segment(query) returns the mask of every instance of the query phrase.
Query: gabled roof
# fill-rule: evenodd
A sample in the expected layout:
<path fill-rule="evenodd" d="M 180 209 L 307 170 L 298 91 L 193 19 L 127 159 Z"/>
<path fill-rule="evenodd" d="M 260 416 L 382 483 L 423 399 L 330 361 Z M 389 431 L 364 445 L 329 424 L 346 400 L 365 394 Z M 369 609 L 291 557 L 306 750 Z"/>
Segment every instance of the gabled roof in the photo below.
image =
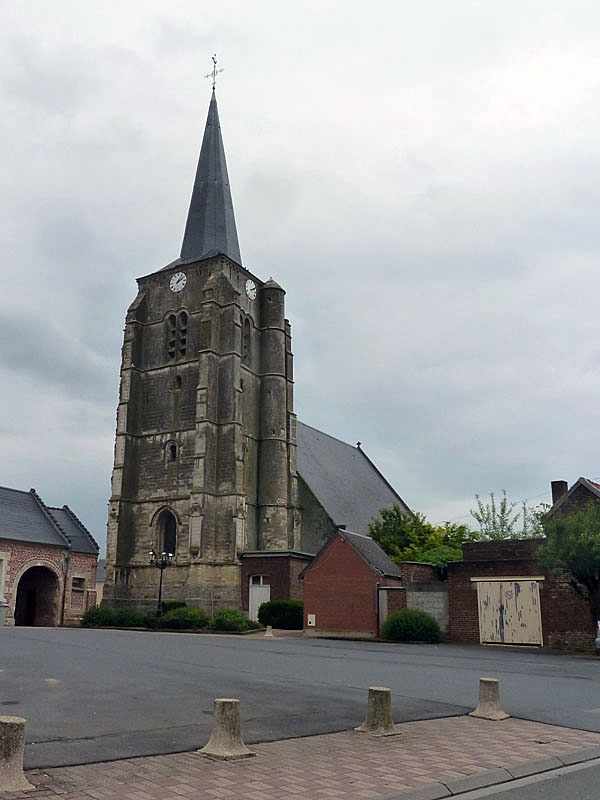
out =
<path fill-rule="evenodd" d="M 348 530 L 366 532 L 369 522 L 378 515 L 380 510 L 398 504 L 403 510 L 411 511 L 359 446 L 352 446 L 299 421 L 297 425 L 297 468 L 301 477 L 336 526 L 345 526 Z"/>
<path fill-rule="evenodd" d="M 48 507 L 48 510 L 55 521 L 60 527 L 63 533 L 71 543 L 71 548 L 73 552 L 95 554 L 99 553 L 99 547 L 89 532 L 83 524 L 70 509 L 67 505 L 60 508 Z"/>
<path fill-rule="evenodd" d="M 595 498 L 600 499 L 600 484 L 584 477 L 579 477 L 575 483 L 562 495 L 552 507 L 548 510 L 547 514 L 553 514 L 564 505 L 568 504 L 573 495 L 582 489 L 586 490 Z"/>
<path fill-rule="evenodd" d="M 68 547 L 68 543 L 58 528 L 52 521 L 48 514 L 44 513 L 33 491 L 27 492 L 0 486 L 0 539 L 8 539 L 25 542 L 52 545 L 60 547 Z"/>
<path fill-rule="evenodd" d="M 70 544 L 73 552 L 98 554 L 99 547 L 89 532 L 68 507 L 54 508 L 45 505 L 33 488 L 28 492 L 0 486 L 0 539 L 39 544 L 45 544 L 68 549 Z"/>
<path fill-rule="evenodd" d="M 340 531 L 340 535 L 344 537 L 365 561 L 370 566 L 382 576 L 401 577 L 401 571 L 399 567 L 382 549 L 371 537 L 347 531 Z"/>
<path fill-rule="evenodd" d="M 312 562 L 298 575 L 302 580 L 306 573 L 310 571 L 314 565 L 318 563 L 321 554 L 326 550 L 340 537 L 349 544 L 373 571 L 384 577 L 402 578 L 402 574 L 400 569 L 371 537 L 345 530 L 340 530 L 331 536 L 319 551 Z"/>
<path fill-rule="evenodd" d="M 241 260 L 231 194 L 215 93 L 213 88 L 192 194 L 181 251 L 181 260 L 199 260 L 221 254 L 241 265 Z"/>

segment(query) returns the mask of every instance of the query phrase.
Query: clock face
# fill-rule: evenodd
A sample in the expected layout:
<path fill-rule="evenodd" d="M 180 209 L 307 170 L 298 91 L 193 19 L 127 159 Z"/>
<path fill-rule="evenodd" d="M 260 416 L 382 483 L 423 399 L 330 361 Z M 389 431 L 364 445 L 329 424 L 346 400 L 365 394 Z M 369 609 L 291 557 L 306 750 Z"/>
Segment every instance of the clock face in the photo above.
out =
<path fill-rule="evenodd" d="M 245 284 L 246 293 L 249 299 L 254 300 L 257 294 L 257 290 L 256 285 L 252 279 L 248 279 Z"/>
<path fill-rule="evenodd" d="M 187 279 L 185 273 L 179 272 L 172 276 L 169 284 L 171 291 L 176 293 L 182 291 L 186 284 Z"/>

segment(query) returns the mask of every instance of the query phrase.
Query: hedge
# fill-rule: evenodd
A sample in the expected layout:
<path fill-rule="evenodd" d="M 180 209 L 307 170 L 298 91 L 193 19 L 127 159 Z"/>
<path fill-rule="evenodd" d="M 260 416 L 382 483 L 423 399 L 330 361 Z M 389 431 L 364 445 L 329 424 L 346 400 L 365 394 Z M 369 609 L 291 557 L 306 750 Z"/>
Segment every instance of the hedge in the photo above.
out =
<path fill-rule="evenodd" d="M 303 627 L 303 602 L 294 600 L 271 600 L 261 604 L 258 613 L 258 620 L 264 626 L 270 625 L 274 628 L 278 629 L 293 630 L 301 630 Z"/>
<path fill-rule="evenodd" d="M 384 622 L 382 628 L 382 638 L 393 641 L 416 642 L 435 643 L 441 641 L 441 631 L 438 623 L 434 617 L 422 611 L 413 609 L 404 609 L 390 614 Z"/>

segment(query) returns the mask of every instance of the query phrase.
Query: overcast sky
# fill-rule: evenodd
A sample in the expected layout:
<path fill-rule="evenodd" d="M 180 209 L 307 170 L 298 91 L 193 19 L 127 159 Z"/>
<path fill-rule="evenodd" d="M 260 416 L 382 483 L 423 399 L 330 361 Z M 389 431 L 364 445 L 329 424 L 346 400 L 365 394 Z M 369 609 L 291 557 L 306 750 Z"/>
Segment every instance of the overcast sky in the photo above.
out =
<path fill-rule="evenodd" d="M 598 449 L 600 402 L 600 6 L 597 0 L 506 0 L 338 1 L 316 0 L 188 1 L 115 0 L 0 0 L 0 140 L 2 152 L 0 307 L 1 485 L 38 491 L 48 504 L 69 504 L 104 547 L 124 315 L 136 292 L 135 280 L 178 257 L 210 95 L 211 54 L 219 58 L 217 95 L 243 263 L 263 281 L 272 276 L 286 289 L 295 357 L 295 406 L 301 420 L 353 444 L 358 440 L 406 502 L 434 522 L 469 519 L 474 494 L 506 489 L 512 500 L 548 501 L 550 480 L 600 476 Z"/>

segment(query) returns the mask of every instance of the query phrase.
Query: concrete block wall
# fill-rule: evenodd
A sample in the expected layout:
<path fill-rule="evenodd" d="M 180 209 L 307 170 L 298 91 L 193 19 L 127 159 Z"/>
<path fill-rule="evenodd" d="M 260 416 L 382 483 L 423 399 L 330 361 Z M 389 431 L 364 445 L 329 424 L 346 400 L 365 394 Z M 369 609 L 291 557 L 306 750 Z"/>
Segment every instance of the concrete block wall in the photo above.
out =
<path fill-rule="evenodd" d="M 408 608 L 419 610 L 429 614 L 435 618 L 442 629 L 447 633 L 449 624 L 448 595 L 448 587 L 446 582 L 415 582 L 407 583 L 406 588 L 406 604 Z"/>

